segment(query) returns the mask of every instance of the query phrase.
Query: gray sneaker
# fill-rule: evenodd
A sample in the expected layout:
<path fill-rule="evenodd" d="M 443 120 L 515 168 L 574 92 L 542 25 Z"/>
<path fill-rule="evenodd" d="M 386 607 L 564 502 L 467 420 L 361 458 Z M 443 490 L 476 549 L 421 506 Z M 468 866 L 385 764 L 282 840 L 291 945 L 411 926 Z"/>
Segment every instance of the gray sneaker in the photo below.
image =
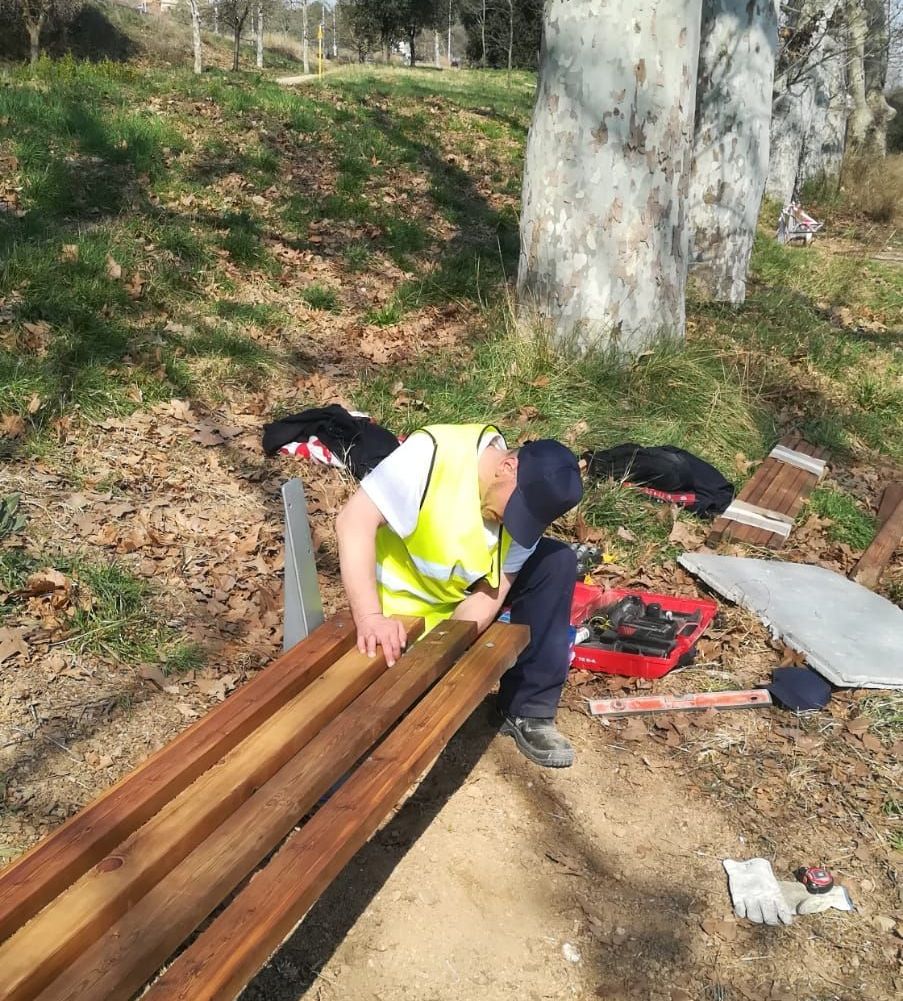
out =
<path fill-rule="evenodd" d="M 522 754 L 540 766 L 556 768 L 570 767 L 575 759 L 572 745 L 559 733 L 552 718 L 519 717 L 501 713 L 502 719 L 500 733 L 512 736 Z"/>

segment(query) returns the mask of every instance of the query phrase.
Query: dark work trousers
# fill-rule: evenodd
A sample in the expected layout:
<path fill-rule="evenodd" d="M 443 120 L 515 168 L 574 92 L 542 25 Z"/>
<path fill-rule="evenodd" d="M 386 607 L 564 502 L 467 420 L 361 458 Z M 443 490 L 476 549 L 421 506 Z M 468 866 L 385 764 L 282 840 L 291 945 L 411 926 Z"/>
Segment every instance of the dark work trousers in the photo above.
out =
<path fill-rule="evenodd" d="M 515 664 L 501 679 L 498 705 L 501 710 L 513 716 L 551 718 L 555 716 L 561 692 L 569 670 L 570 632 L 570 612 L 576 580 L 576 554 L 564 544 L 544 537 L 518 574 L 509 594 L 512 623 L 529 625 L 531 632 L 531 641 Z"/>

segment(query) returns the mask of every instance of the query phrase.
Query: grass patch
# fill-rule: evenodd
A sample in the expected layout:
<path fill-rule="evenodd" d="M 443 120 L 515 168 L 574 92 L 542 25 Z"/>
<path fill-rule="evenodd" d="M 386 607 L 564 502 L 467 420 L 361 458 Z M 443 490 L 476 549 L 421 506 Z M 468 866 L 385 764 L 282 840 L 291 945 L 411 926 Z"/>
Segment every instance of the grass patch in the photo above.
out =
<path fill-rule="evenodd" d="M 665 344 L 626 370 L 603 353 L 580 360 L 564 360 L 548 343 L 519 336 L 498 316 L 494 329 L 471 353 L 451 352 L 402 370 L 379 375 L 358 388 L 362 406 L 391 428 L 408 432 L 423 422 L 422 413 L 394 409 L 395 380 L 401 377 L 407 390 L 429 404 L 429 422 L 491 422 L 499 424 L 510 443 L 521 438 L 555 437 L 569 442 L 575 449 L 610 446 L 630 440 L 642 444 L 679 444 L 729 471 L 736 452 L 761 456 L 774 441 L 774 429 L 764 405 L 749 389 L 742 370 L 707 346 L 691 345 L 684 350 Z M 623 526 L 637 535 L 637 545 L 614 541 L 628 563 L 640 556 L 643 544 L 661 545 L 667 538 L 666 527 L 651 514 L 650 503 L 631 491 L 605 485 L 587 492 L 582 508 L 589 523 L 613 531 Z"/>
<path fill-rule="evenodd" d="M 866 698 L 859 703 L 860 712 L 870 719 L 871 729 L 882 741 L 891 744 L 903 738 L 903 693 L 892 693 L 894 694 L 880 695 Z"/>
<path fill-rule="evenodd" d="M 311 309 L 335 313 L 340 311 L 340 305 L 337 293 L 334 289 L 319 283 L 312 283 L 302 290 L 301 298 Z"/>
<path fill-rule="evenodd" d="M 820 517 L 829 519 L 833 522 L 828 529 L 828 537 L 834 541 L 844 543 L 856 550 L 864 550 L 872 541 L 876 532 L 876 519 L 861 509 L 850 495 L 836 488 L 818 487 L 811 493 L 808 503 L 810 510 Z"/>
<path fill-rule="evenodd" d="M 28 599 L 15 592 L 24 588 L 29 576 L 42 570 L 53 569 L 65 575 L 70 582 L 67 596 L 65 646 L 79 652 L 98 652 L 123 660 L 167 663 L 170 657 L 184 660 L 189 656 L 181 650 L 185 645 L 173 630 L 161 623 L 159 613 L 153 606 L 153 591 L 146 581 L 135 576 L 116 562 L 91 561 L 80 555 L 62 554 L 38 557 L 21 550 L 7 550 L 0 553 L 0 589 L 9 593 L 5 605 L 0 605 L 0 615 L 22 609 Z"/>
<path fill-rule="evenodd" d="M 382 306 L 372 309 L 365 313 L 363 318 L 365 323 L 372 324 L 381 327 L 388 327 L 398 324 L 403 318 L 405 311 L 403 303 L 397 296 Z"/>

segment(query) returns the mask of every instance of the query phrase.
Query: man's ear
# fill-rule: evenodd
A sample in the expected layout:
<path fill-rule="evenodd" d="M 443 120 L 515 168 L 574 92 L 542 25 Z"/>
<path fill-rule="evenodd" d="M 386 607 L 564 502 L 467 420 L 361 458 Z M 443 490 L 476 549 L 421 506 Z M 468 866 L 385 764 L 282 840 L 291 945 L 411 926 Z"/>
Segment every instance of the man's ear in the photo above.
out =
<path fill-rule="evenodd" d="M 506 477 L 510 475 L 516 476 L 518 464 L 518 458 L 516 454 L 508 452 L 504 457 L 497 467 L 497 471 L 498 475 Z"/>

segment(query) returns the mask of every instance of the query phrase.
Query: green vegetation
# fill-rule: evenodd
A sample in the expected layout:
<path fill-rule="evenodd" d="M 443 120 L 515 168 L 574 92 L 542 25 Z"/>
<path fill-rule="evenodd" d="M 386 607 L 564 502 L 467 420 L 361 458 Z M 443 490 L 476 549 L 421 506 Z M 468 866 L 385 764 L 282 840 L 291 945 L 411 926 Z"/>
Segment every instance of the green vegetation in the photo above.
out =
<path fill-rule="evenodd" d="M 91 422 L 179 395 L 213 407 L 250 390 L 267 390 L 272 400 L 290 399 L 283 391 L 323 329 L 384 328 L 378 336 L 407 347 L 402 364 L 366 366 L 349 392 L 380 419 L 401 431 L 427 420 L 495 420 L 512 438 L 560 435 L 578 449 L 627 441 L 681 444 L 714 462 L 734 480 L 786 430 L 801 430 L 840 458 L 876 454 L 903 461 L 903 365 L 899 343 L 901 283 L 898 267 L 822 247 L 784 248 L 773 242 L 769 214 L 755 249 L 748 301 L 738 309 L 690 299 L 687 347 L 663 344 L 624 368 L 608 356 L 564 360 L 540 339 L 514 329 L 505 284 L 517 270 L 520 167 L 534 92 L 532 75 L 344 68 L 302 88 L 287 89 L 259 74 L 204 73 L 65 59 L 6 72 L 0 90 L 0 152 L 11 210 L 0 213 L 0 421 L 17 430 L 12 449 L 53 462 L 52 426 L 59 417 Z M 668 555 L 667 526 L 631 493 L 603 486 L 588 495 L 584 513 L 591 525 L 633 533 L 637 542 L 617 540 L 618 558 L 628 564 Z M 844 493 L 819 490 L 811 508 L 832 521 L 832 536 L 859 549 L 872 536 L 873 521 Z M 420 336 L 444 310 L 454 312 L 453 332 L 434 345 Z M 121 610 L 94 623 L 102 642 L 120 642 L 114 623 L 133 614 Z M 425 407 L 397 405 L 398 382 Z"/>
<path fill-rule="evenodd" d="M 848 545 L 854 549 L 863 550 L 870 544 L 875 535 L 876 525 L 874 517 L 864 512 L 849 495 L 837 489 L 829 488 L 817 488 L 810 497 L 809 502 L 810 507 L 818 516 L 833 521 L 828 530 L 829 538 Z"/>
<path fill-rule="evenodd" d="M 76 651 L 97 651 L 125 660 L 180 665 L 197 663 L 199 655 L 178 639 L 175 632 L 160 622 L 149 606 L 150 589 L 146 582 L 130 573 L 117 563 L 93 561 L 78 553 L 45 554 L 39 557 L 26 551 L 15 549 L 0 552 L 0 590 L 6 594 L 6 602 L 0 606 L 0 619 L 5 618 L 30 600 L 42 600 L 29 596 L 26 585 L 30 577 L 55 570 L 64 577 L 64 584 L 50 594 L 60 596 L 61 614 L 67 623 L 65 646 Z"/>
<path fill-rule="evenodd" d="M 337 312 L 341 309 L 337 294 L 335 290 L 319 283 L 312 283 L 302 290 L 301 298 L 311 309 L 329 312 Z"/>

